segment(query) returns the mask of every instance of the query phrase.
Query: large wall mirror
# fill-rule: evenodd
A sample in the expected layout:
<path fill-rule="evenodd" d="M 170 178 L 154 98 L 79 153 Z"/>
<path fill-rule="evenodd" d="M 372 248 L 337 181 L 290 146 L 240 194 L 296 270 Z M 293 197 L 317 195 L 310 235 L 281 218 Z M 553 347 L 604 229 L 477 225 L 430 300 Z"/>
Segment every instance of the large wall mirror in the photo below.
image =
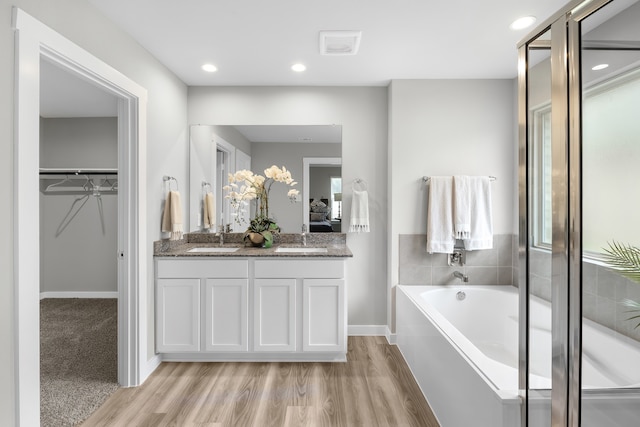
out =
<path fill-rule="evenodd" d="M 269 195 L 270 216 L 275 218 L 283 233 L 299 233 L 304 223 L 313 232 L 341 232 L 341 184 L 342 130 L 341 125 L 192 125 L 190 129 L 189 214 L 189 231 L 194 232 L 216 232 L 221 225 L 230 226 L 232 232 L 243 232 L 247 227 L 248 220 L 253 213 L 254 206 L 240 218 L 236 217 L 222 189 L 228 182 L 228 173 L 247 168 L 257 174 L 264 175 L 264 170 L 273 165 L 286 167 L 298 183 L 295 188 L 301 192 L 295 204 L 287 196 L 288 186 L 274 182 Z M 204 196 L 209 191 L 214 194 L 215 226 L 204 228 L 203 206 Z M 324 211 L 323 227 L 315 226 L 320 215 L 310 216 L 315 210 Z M 326 204 L 326 209 L 315 209 L 322 203 Z M 313 200 L 320 202 L 311 207 Z"/>

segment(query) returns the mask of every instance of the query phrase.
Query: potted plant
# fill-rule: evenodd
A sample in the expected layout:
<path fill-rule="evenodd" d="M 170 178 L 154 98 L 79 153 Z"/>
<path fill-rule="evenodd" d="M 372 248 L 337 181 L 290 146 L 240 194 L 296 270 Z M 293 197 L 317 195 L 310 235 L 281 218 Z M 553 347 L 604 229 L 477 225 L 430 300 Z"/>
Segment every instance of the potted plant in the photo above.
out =
<path fill-rule="evenodd" d="M 293 179 L 290 172 L 283 166 L 282 168 L 273 165 L 269 168 L 264 170 L 264 176 L 255 174 L 248 170 L 241 170 L 228 175 L 229 184 L 223 188 L 229 193 L 224 197 L 230 200 L 232 206 L 236 211 L 235 220 L 238 224 L 243 222 L 242 216 L 237 214 L 246 209 L 250 201 L 255 200 L 256 204 L 255 214 L 243 236 L 244 241 L 254 246 L 272 247 L 275 233 L 279 233 L 280 229 L 275 220 L 269 216 L 269 194 L 274 181 L 293 187 L 297 184 Z M 295 201 L 299 191 L 292 188 L 286 193 L 291 201 Z"/>

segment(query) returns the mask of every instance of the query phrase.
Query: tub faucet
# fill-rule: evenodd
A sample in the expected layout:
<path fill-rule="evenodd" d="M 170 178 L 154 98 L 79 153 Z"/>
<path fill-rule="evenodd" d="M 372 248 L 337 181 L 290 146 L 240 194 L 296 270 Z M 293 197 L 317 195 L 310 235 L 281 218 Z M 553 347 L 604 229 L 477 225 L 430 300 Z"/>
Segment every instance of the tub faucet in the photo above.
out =
<path fill-rule="evenodd" d="M 453 276 L 459 279 L 464 283 L 467 283 L 469 280 L 468 276 L 458 271 L 453 272 Z"/>

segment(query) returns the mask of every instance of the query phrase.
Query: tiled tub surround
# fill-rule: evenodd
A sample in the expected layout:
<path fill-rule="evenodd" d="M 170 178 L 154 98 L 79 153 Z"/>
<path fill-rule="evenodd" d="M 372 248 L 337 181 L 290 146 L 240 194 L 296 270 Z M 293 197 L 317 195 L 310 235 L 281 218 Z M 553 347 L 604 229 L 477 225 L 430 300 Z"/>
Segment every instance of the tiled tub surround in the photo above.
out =
<path fill-rule="evenodd" d="M 517 242 L 513 234 L 494 235 L 494 249 L 488 250 L 466 251 L 466 264 L 462 266 L 449 266 L 447 262 L 447 254 L 430 254 L 426 252 L 426 235 L 422 234 L 399 235 L 399 283 L 403 285 L 436 285 L 461 284 L 461 280 L 453 277 L 453 271 L 459 271 L 468 276 L 470 285 L 514 285 L 516 278 L 514 264 L 518 261 L 514 259 L 514 242 Z"/>
<path fill-rule="evenodd" d="M 640 328 L 634 328 L 640 319 L 626 320 L 635 314 L 628 312 L 630 308 L 622 304 L 623 299 L 629 299 L 640 302 L 640 284 L 624 277 L 612 271 L 607 267 L 595 261 L 584 260 L 582 265 L 583 285 L 583 313 L 584 317 L 634 339 L 640 340 Z M 533 294 L 549 301 L 551 293 L 551 255 L 549 251 L 533 249 L 530 253 L 531 290 Z"/>

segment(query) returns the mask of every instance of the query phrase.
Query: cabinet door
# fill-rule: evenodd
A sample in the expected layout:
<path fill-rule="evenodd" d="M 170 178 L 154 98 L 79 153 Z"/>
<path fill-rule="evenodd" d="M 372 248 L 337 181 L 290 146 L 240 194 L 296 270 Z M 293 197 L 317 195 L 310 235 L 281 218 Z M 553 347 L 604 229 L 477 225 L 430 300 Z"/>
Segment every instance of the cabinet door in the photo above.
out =
<path fill-rule="evenodd" d="M 224 351 L 243 352 L 248 350 L 247 325 L 247 301 L 248 279 L 206 279 L 205 304 L 206 321 L 205 330 L 205 351 Z"/>
<path fill-rule="evenodd" d="M 279 351 L 296 351 L 296 330 L 295 326 L 296 312 L 296 279 L 255 279 L 254 286 L 254 351 Z"/>
<path fill-rule="evenodd" d="M 157 279 L 157 305 L 156 309 L 157 319 L 157 352 L 175 352 L 200 351 L 200 279 Z"/>
<path fill-rule="evenodd" d="M 304 279 L 303 284 L 303 351 L 313 351 L 317 352 L 328 351 L 333 352 L 346 351 L 345 340 L 346 335 L 344 279 Z"/>

